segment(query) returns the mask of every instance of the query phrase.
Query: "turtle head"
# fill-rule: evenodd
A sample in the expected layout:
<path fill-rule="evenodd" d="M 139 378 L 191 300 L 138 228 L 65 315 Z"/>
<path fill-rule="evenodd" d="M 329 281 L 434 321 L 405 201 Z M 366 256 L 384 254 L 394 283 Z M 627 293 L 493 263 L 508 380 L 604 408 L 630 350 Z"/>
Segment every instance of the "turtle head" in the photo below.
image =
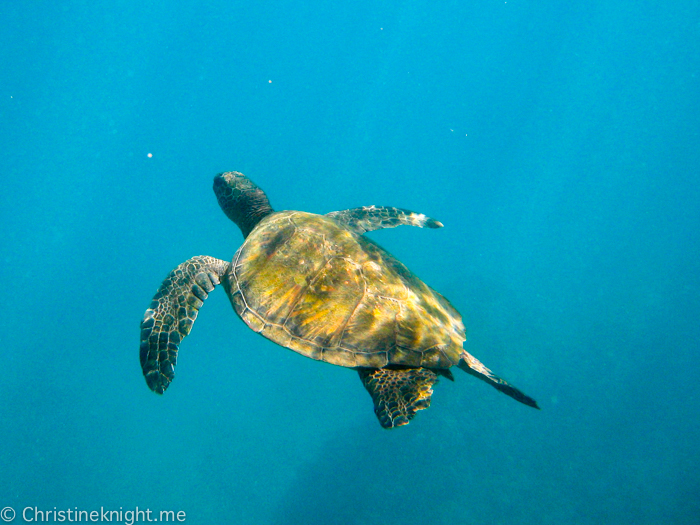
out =
<path fill-rule="evenodd" d="M 226 215 L 239 226 L 245 239 L 262 218 L 273 212 L 266 194 L 259 187 L 243 174 L 238 172 L 226 172 L 217 175 L 214 179 L 214 184 L 213 188 L 220 206 Z"/>

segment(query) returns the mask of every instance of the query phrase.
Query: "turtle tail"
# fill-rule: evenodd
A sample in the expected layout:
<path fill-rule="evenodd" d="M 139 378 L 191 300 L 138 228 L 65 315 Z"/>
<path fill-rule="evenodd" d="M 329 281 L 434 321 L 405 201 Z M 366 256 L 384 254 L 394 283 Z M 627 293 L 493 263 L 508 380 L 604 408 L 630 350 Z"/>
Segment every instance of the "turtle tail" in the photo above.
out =
<path fill-rule="evenodd" d="M 479 361 L 466 351 L 462 351 L 458 364 L 459 368 L 489 384 L 498 390 L 506 394 L 516 400 L 528 406 L 539 409 L 536 401 L 505 381 L 494 374 Z"/>
<path fill-rule="evenodd" d="M 186 261 L 170 272 L 159 288 L 144 316 L 141 325 L 140 361 L 145 379 L 150 389 L 162 395 L 173 379 L 179 345 L 183 338 L 188 335 L 200 309 L 208 295 L 220 282 L 229 266 L 228 262 L 207 256 L 197 256 Z"/>

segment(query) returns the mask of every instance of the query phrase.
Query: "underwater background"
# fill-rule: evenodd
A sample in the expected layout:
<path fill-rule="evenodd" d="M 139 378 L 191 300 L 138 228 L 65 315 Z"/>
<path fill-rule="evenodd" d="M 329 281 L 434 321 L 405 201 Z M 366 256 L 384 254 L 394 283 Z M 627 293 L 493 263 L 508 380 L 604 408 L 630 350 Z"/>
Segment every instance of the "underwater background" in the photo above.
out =
<path fill-rule="evenodd" d="M 0 508 L 12 507 L 20 524 L 24 508 L 44 510 L 183 510 L 187 523 L 278 524 L 700 524 L 700 6 L 700 2 L 506 1 L 254 2 L 124 2 L 6 1 L 0 8 L 0 203 L 3 310 L 0 316 Z M 411 208 L 444 222 L 444 229 L 397 228 L 368 234 L 454 303 L 468 327 L 467 349 L 492 370 L 538 400 L 542 411 L 532 410 L 454 368 L 456 381 L 437 384 L 431 405 L 404 428 L 382 430 L 356 372 L 301 357 L 256 335 L 238 319 L 220 287 L 211 294 L 180 351 L 175 381 L 163 397 L 148 390 L 138 362 L 139 323 L 162 279 L 179 263 L 197 254 L 230 259 L 242 240 L 239 229 L 221 213 L 211 188 L 214 174 L 242 170 L 267 192 L 274 207 L 321 213 L 370 204 Z"/>

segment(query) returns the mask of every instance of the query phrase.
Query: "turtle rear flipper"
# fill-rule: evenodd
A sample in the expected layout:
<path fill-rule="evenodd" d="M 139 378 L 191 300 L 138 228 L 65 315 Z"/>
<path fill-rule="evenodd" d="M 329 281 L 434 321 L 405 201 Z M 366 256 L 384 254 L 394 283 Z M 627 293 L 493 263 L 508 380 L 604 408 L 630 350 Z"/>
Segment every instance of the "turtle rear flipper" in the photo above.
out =
<path fill-rule="evenodd" d="M 505 381 L 494 374 L 479 361 L 466 351 L 462 351 L 458 364 L 458 367 L 470 374 L 486 382 L 498 390 L 504 393 L 518 401 L 533 408 L 539 409 L 536 401 Z"/>
<path fill-rule="evenodd" d="M 378 369 L 360 368 L 358 372 L 363 383 L 373 400 L 375 413 L 382 427 L 391 428 L 408 424 L 418 410 L 429 408 L 432 392 L 432 385 L 438 381 L 436 372 L 424 368 L 392 369 L 384 368 Z"/>
<path fill-rule="evenodd" d="M 170 272 L 159 288 L 144 316 L 141 327 L 140 361 L 147 384 L 155 393 L 163 394 L 174 377 L 174 368 L 176 364 L 178 348 L 181 341 L 190 331 L 200 309 L 208 295 L 220 282 L 230 263 L 208 256 L 197 256 L 186 261 Z"/>

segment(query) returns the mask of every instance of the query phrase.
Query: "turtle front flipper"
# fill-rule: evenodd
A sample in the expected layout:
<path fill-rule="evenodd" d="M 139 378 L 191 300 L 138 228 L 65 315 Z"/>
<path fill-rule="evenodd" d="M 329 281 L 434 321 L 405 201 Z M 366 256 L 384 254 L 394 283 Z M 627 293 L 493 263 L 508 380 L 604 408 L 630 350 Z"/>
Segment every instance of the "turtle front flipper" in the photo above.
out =
<path fill-rule="evenodd" d="M 228 262 L 207 256 L 197 256 L 186 261 L 170 272 L 159 288 L 144 316 L 141 327 L 140 361 L 147 384 L 155 393 L 163 394 L 174 377 L 174 368 L 176 364 L 178 348 L 181 341 L 190 331 L 200 309 L 208 295 L 220 282 L 229 266 Z"/>
<path fill-rule="evenodd" d="M 402 225 L 433 228 L 439 228 L 444 227 L 442 223 L 423 214 L 400 208 L 390 207 L 365 206 L 363 207 L 331 212 L 325 215 L 343 224 L 356 233 L 360 234 L 384 228 L 393 228 Z"/>
<path fill-rule="evenodd" d="M 466 351 L 462 351 L 458 364 L 458 367 L 470 374 L 486 382 L 498 390 L 504 393 L 518 401 L 528 406 L 539 409 L 536 401 L 505 381 L 494 374 L 479 361 Z"/>
<path fill-rule="evenodd" d="M 432 385 L 436 383 L 438 379 L 436 373 L 428 369 L 422 368 L 396 369 L 383 368 L 379 369 L 362 368 L 357 370 L 365 387 L 372 397 L 374 404 L 374 410 L 379 422 L 383 428 L 391 428 L 408 424 L 418 410 L 429 408 L 432 392 Z"/>

